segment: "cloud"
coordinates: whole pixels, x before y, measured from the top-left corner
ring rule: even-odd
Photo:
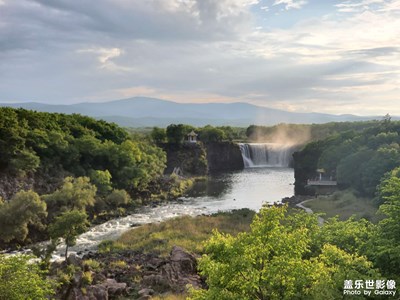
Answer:
[[[109,100],[140,95],[163,98],[184,102],[245,101],[259,105],[308,111],[372,113],[377,114],[390,109],[392,114],[400,114],[398,102],[400,81],[399,36],[400,20],[397,9],[399,1],[392,0],[384,1],[372,0],[343,1],[335,8],[330,7],[321,17],[305,13],[308,8],[313,9],[314,2],[296,1],[272,1],[286,10],[304,8],[293,12],[300,18],[287,25],[284,18],[277,16],[275,22],[270,22],[271,15],[265,19],[264,2],[252,0],[102,0],[95,1],[39,0],[5,0],[0,11],[0,100],[26,101],[31,100],[61,103],[79,102],[89,100]],[[352,9],[352,13],[340,13],[345,8]]]
[[[299,9],[301,8],[309,2],[305,0],[275,0],[275,1],[272,6],[281,5],[281,4],[285,5],[285,9],[287,10],[294,9]]]
[[[400,1],[396,0],[391,0],[387,1],[383,0],[348,0],[335,5],[338,9],[339,12],[347,13],[351,13],[360,12],[368,10],[374,10],[377,6],[379,11],[392,11],[400,9]]]
[[[90,48],[88,49],[81,49],[76,52],[79,53],[93,53],[98,55],[97,59],[100,64],[100,68],[112,71],[129,71],[132,69],[131,68],[118,65],[113,61],[113,58],[116,58],[120,56],[123,52],[121,49],[117,48]]]

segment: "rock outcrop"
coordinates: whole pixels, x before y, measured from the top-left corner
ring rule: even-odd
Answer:
[[[128,297],[133,297],[133,299],[149,299],[153,295],[161,294],[167,292],[184,293],[189,285],[196,287],[204,287],[204,283],[201,278],[197,273],[197,262],[196,257],[192,254],[187,252],[181,247],[174,246],[168,257],[160,257],[154,254],[144,254],[139,252],[129,251],[124,251],[117,253],[110,253],[106,254],[96,253],[91,253],[87,255],[81,260],[78,256],[72,255],[68,258],[69,265],[74,267],[75,272],[71,277],[70,284],[62,286],[57,295],[57,299],[80,300],[102,300],[115,299],[121,296]],[[54,263],[52,269],[53,275],[59,270],[67,270],[67,263]],[[92,268],[89,264],[85,264],[85,259],[90,259],[95,261],[101,266],[98,268]],[[91,279],[91,282],[87,282],[88,275]]]
[[[206,149],[202,143],[185,143],[181,144],[165,144],[159,145],[167,154],[167,166],[164,172],[166,174],[171,174],[175,168],[179,167],[183,173],[184,176],[203,176],[207,174],[208,170],[206,154]]]
[[[206,145],[207,153],[207,158],[209,170],[211,172],[225,171],[242,170],[244,166],[242,155],[238,144],[231,142],[217,142],[215,143],[209,143]]]

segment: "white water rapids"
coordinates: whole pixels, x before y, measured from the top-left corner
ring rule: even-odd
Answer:
[[[114,219],[93,227],[87,232],[78,237],[76,246],[69,248],[69,253],[83,254],[89,251],[95,251],[99,243],[104,240],[114,240],[133,226],[159,222],[171,218],[184,215],[196,216],[202,214],[210,214],[220,211],[228,211],[234,209],[248,208],[257,211],[266,203],[280,202],[282,198],[293,196],[293,169],[288,168],[292,152],[290,147],[274,144],[239,144],[241,149],[245,167],[242,171],[226,173],[211,177],[206,181],[194,187],[187,197],[182,197],[175,202],[171,202],[155,207],[142,207],[138,212],[125,217]],[[65,245],[61,244],[56,250],[52,260],[57,260],[64,256]]]
[[[88,251],[95,251],[99,243],[104,240],[115,240],[123,233],[130,229],[132,225],[135,225],[159,222],[171,218],[184,215],[189,215],[194,216],[202,214],[211,214],[220,211],[228,211],[233,209],[248,208],[258,211],[262,207],[263,203],[269,203],[278,202],[284,197],[293,196],[293,169],[287,168],[257,168],[255,169],[246,169],[242,171],[227,173],[211,177],[208,182],[204,183],[200,188],[194,188],[196,191],[186,197],[181,197],[178,202],[171,202],[155,207],[144,207],[138,210],[138,212],[125,217],[114,219],[99,225],[94,226],[87,232],[78,237],[76,246],[69,248],[69,253],[85,253]],[[65,245],[60,245],[57,249],[53,257],[54,260],[62,258],[65,251]]]

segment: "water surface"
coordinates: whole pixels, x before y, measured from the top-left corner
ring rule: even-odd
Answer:
[[[191,215],[208,214],[220,211],[226,211],[234,209],[247,208],[258,211],[264,203],[271,203],[278,202],[284,197],[293,196],[293,169],[287,168],[249,168],[242,171],[226,173],[212,176],[207,180],[196,184],[192,190],[184,197],[179,198],[178,201],[172,202],[155,207],[144,207],[139,209],[137,213],[121,218],[114,219],[99,225],[93,227],[87,232],[78,237],[76,246],[70,248],[71,252],[78,252],[91,250],[95,250],[98,244],[103,240],[112,240],[117,238],[124,232],[130,229],[132,224],[144,224],[158,222],[174,217],[185,215]],[[61,258],[65,250],[65,246],[61,245],[57,250],[53,258],[56,259]]]

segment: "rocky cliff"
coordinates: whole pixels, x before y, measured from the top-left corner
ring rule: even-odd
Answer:
[[[315,177],[318,166],[318,160],[321,154],[321,150],[317,142],[308,144],[305,148],[300,151],[298,151],[293,154],[295,183],[295,195],[313,195],[312,191],[306,189],[307,181],[309,179]]]
[[[170,144],[159,145],[167,154],[167,167],[165,170],[165,174],[171,174],[176,167],[180,168],[185,176],[188,175],[203,176],[211,172],[238,170],[240,170],[244,168],[243,160],[239,146],[237,144],[230,142],[217,142],[208,144],[198,143]]]
[[[168,143],[159,145],[167,154],[167,166],[164,172],[166,174],[171,174],[175,168],[179,167],[183,173],[184,176],[205,176],[208,172],[208,168],[206,155],[206,149],[202,143],[195,143],[173,144]]]
[[[208,166],[210,172],[226,171],[239,170],[243,170],[244,166],[242,155],[238,144],[230,142],[219,142],[215,143],[209,143],[206,145]]]

